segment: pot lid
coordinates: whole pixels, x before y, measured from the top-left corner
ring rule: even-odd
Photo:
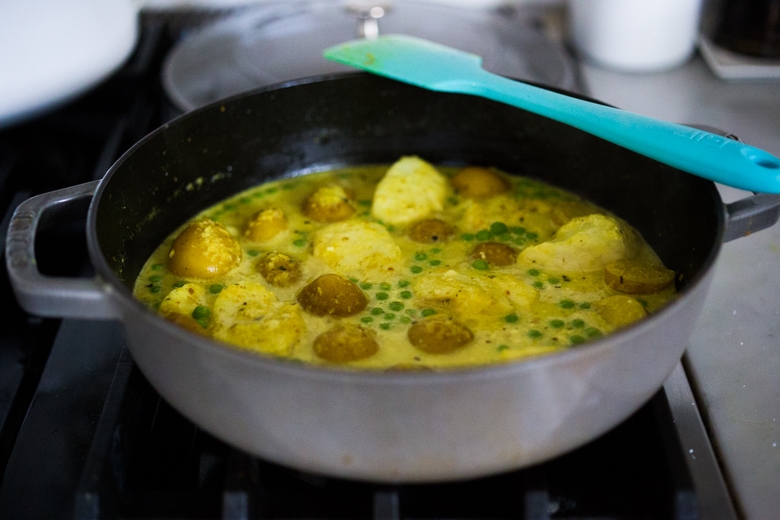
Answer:
[[[568,56],[560,45],[549,38],[526,17],[518,15],[517,8],[475,9],[409,0],[361,2],[301,1],[277,2],[246,11],[206,27],[180,41],[167,56],[162,73],[163,86],[175,106],[185,112],[223,98],[258,87],[314,75],[354,70],[322,58],[322,52],[327,47],[366,35],[400,33],[421,37],[482,56],[484,68],[495,73],[565,89],[575,90],[575,76]]]

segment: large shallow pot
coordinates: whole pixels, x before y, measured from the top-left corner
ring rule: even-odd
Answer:
[[[777,219],[778,196],[758,196],[724,207],[714,185],[544,118],[478,98],[434,93],[360,73],[307,80],[257,91],[194,111],[159,129],[128,151],[100,181],[38,196],[21,204],[13,218],[7,245],[8,270],[21,305],[41,315],[122,320],[129,346],[135,361],[161,395],[197,425],[232,444],[270,460],[307,471],[374,481],[421,482],[469,478],[531,465],[577,447],[611,429],[635,411],[658,390],[681,357],[703,303],[722,241],[771,224]],[[680,273],[679,298],[649,319],[606,338],[562,353],[507,365],[433,373],[359,373],[301,365],[240,352],[192,334],[156,316],[132,297],[131,287],[145,259],[167,234],[196,212],[233,193],[273,177],[353,163],[389,163],[406,154],[417,154],[434,163],[476,163],[539,178],[576,192],[615,212],[639,229],[668,266]],[[38,228],[71,215],[83,216],[88,204],[87,237],[95,279],[53,279],[41,277],[36,269],[33,244]]]

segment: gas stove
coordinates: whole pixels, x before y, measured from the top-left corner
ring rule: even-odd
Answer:
[[[616,428],[582,448],[531,468],[462,482],[410,485],[372,484],[305,473],[261,460],[226,444],[198,428],[161,399],[134,364],[118,324],[110,322],[37,318],[17,307],[5,270],[1,281],[4,317],[0,333],[0,515],[4,518],[146,519],[151,518],[365,518],[388,519],[423,518],[563,518],[670,519],[737,518],[738,506],[733,499],[698,407],[697,383],[689,381],[690,366],[679,365],[664,387],[645,406]],[[183,33],[162,19],[144,18],[141,39],[130,61],[108,80],[73,103],[37,119],[0,131],[0,236],[4,244],[8,222],[15,207],[29,196],[100,178],[119,155],[146,134],[179,113],[165,93],[160,78],[165,56]],[[46,250],[38,252],[41,272],[56,275],[90,275],[81,221],[47,230]]]

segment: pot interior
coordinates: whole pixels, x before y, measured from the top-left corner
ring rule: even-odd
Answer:
[[[668,267],[678,272],[680,290],[697,279],[718,253],[723,226],[722,204],[714,184],[651,160],[578,130],[531,113],[477,97],[436,93],[364,73],[346,74],[303,80],[240,95],[186,114],[150,135],[125,154],[110,170],[97,193],[88,221],[90,245],[97,268],[129,290],[147,257],[166,236],[194,214],[228,196],[269,179],[351,164],[392,163],[401,156],[415,154],[434,164],[479,164],[545,181],[574,192],[614,212],[640,231]]]

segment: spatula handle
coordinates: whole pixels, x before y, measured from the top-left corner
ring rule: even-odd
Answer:
[[[780,193],[780,159],[765,151],[731,139],[693,128],[660,120],[564,95],[502,77],[480,69],[475,76],[460,80],[450,80],[448,85],[439,85],[439,90],[466,93],[487,97],[559,121],[646,156],[687,172],[734,187],[755,192]]]

